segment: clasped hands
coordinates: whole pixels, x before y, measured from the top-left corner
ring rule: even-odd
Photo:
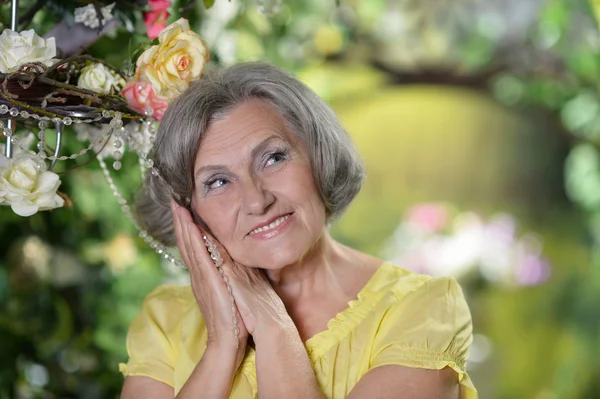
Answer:
[[[249,333],[253,338],[255,343],[268,338],[269,332],[281,327],[288,326],[292,323],[283,303],[261,269],[247,267],[232,260],[223,246],[213,237],[194,223],[188,210],[172,201],[171,206],[178,246],[184,262],[189,270],[192,290],[206,324],[208,336],[208,344],[223,350],[235,350],[237,354],[238,365],[243,358]],[[215,245],[223,260],[222,268],[227,276],[236,305],[232,305],[227,285],[211,259],[203,240],[203,236],[209,237]],[[233,333],[232,306],[235,306],[237,320],[239,331],[239,347],[236,351]]]

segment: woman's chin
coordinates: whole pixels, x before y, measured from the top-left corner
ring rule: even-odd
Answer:
[[[291,254],[277,253],[279,254],[266,255],[268,254],[258,257],[251,257],[253,258],[246,257],[244,259],[236,260],[240,263],[249,267],[264,269],[269,270],[278,270],[295,263],[299,260],[299,257]]]

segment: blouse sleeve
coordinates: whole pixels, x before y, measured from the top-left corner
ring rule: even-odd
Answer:
[[[476,398],[477,394],[466,373],[466,364],[472,339],[472,322],[470,312],[462,291],[455,279],[447,277],[430,279],[414,291],[401,298],[396,298],[396,303],[392,304],[382,320],[375,339],[371,364],[371,368],[386,365],[400,365],[409,367],[439,370],[449,366],[458,373],[460,383],[467,389],[467,398]]]
[[[124,376],[146,376],[174,387],[174,366],[179,350],[179,331],[182,317],[186,310],[186,304],[178,293],[183,288],[173,285],[162,285],[149,294],[144,301],[141,311],[130,325],[126,341],[127,350],[129,357],[127,364],[120,363],[119,367]]]

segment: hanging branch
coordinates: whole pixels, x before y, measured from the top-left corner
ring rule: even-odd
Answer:
[[[128,119],[142,119],[141,115],[131,111],[126,102],[120,95],[112,94],[102,94],[65,82],[64,72],[61,79],[62,67],[69,65],[67,72],[67,82],[71,77],[72,69],[80,70],[88,62],[100,63],[107,67],[114,75],[125,79],[121,73],[107,63],[87,55],[79,55],[60,60],[50,67],[38,62],[24,64],[19,70],[9,74],[0,74],[1,88],[0,95],[10,103],[33,113],[45,116],[56,117],[60,115],[45,109],[48,103],[57,103],[78,102],[82,105],[94,104],[100,114],[104,110],[119,111],[123,113],[122,117]],[[51,92],[46,91],[41,98],[19,100],[19,94],[12,92],[8,85],[10,81],[17,81],[20,87],[25,91],[38,83],[49,88]],[[53,110],[60,110],[62,106],[56,106]]]

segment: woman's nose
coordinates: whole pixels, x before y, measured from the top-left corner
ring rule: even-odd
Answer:
[[[242,205],[244,210],[247,214],[264,214],[275,200],[275,197],[272,192],[264,187],[261,181],[257,179],[257,180],[250,181],[244,184],[243,203]]]

